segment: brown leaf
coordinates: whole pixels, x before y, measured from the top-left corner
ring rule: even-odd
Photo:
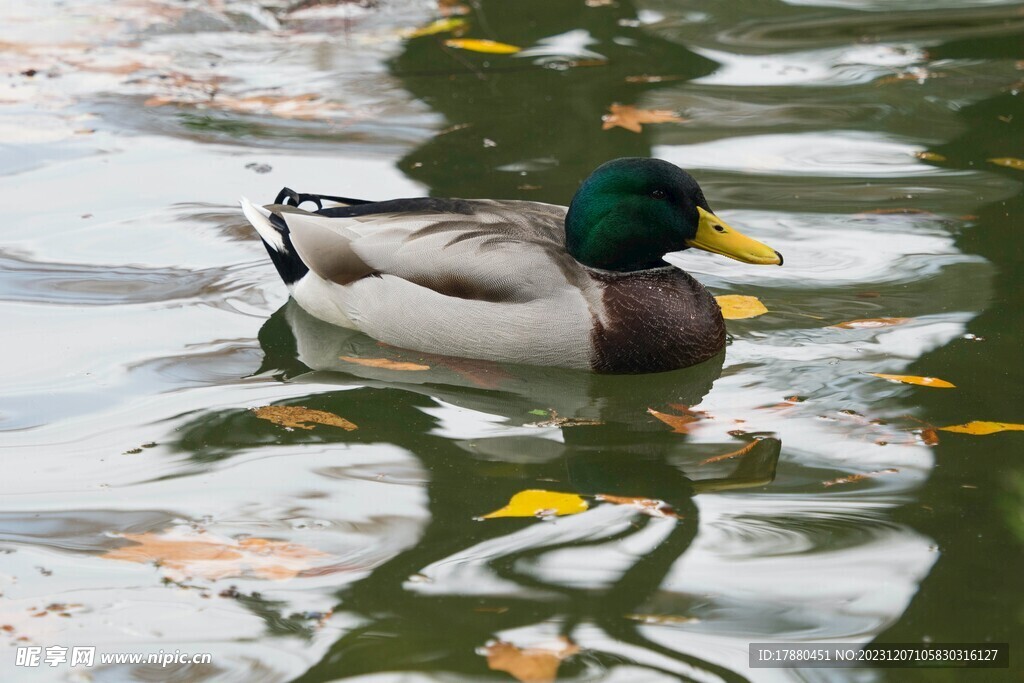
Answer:
[[[628,505],[636,508],[641,512],[650,516],[668,518],[683,519],[684,517],[668,504],[661,500],[638,497],[630,497],[616,496],[608,494],[599,494],[595,497],[599,500],[619,505]]]
[[[955,385],[947,381],[933,377],[928,377],[904,375],[898,375],[879,373],[865,373],[885,380],[890,381],[935,388],[955,388]]]
[[[937,446],[940,442],[936,429],[932,428],[925,428],[921,430],[920,435],[922,441],[925,445],[932,446]]]
[[[496,641],[488,644],[484,650],[489,668],[494,671],[505,671],[522,683],[552,683],[556,678],[561,661],[578,653],[581,648],[562,636],[553,648],[534,647],[522,649],[508,642]]]
[[[355,424],[341,417],[329,412],[298,406],[279,406],[266,406],[250,409],[258,418],[269,421],[289,429],[297,429],[312,430],[315,424],[339,427],[347,431],[358,429]]]
[[[408,362],[398,361],[382,358],[362,358],[339,356],[340,360],[347,362],[364,366],[385,369],[400,371],[424,371],[429,370],[431,366]]]
[[[156,562],[170,579],[181,581],[193,576],[213,580],[230,577],[254,577],[273,580],[290,579],[314,565],[312,561],[329,556],[324,553],[298,544],[259,538],[247,538],[239,540],[189,530],[184,532],[127,534],[121,537],[134,543],[104,553],[103,558],[142,563]]]
[[[710,457],[700,462],[699,465],[704,465],[722,461],[724,460],[742,456],[749,452],[757,445],[758,441],[755,440],[749,443],[737,450],[720,455]]]
[[[851,329],[870,329],[882,327],[895,326],[903,324],[911,320],[910,318],[900,317],[882,317],[880,318],[858,319],[840,323],[830,326],[834,328]]]
[[[675,112],[667,110],[649,110],[639,109],[629,105],[622,105],[615,103],[610,106],[610,113],[602,116],[602,130],[608,130],[615,127],[621,127],[635,133],[641,133],[643,124],[673,122],[681,123],[687,120],[678,116]]]
[[[822,482],[822,485],[826,487],[857,482],[884,474],[896,473],[900,471],[895,468],[888,468],[888,469],[859,474],[852,475]]]
[[[690,411],[684,406],[679,406],[683,414],[679,415],[675,415],[670,413],[664,413],[651,408],[646,409],[648,413],[671,427],[674,433],[688,434],[694,428],[693,424],[703,418],[705,413]]]

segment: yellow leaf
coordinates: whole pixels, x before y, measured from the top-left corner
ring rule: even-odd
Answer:
[[[1003,158],[991,158],[987,160],[990,162],[1002,166],[1024,171],[1024,159],[1008,157]]]
[[[630,105],[621,105],[616,103],[611,105],[609,109],[610,113],[606,114],[602,117],[602,130],[608,130],[615,127],[620,127],[635,133],[641,133],[643,124],[673,122],[685,122],[686,120],[672,111],[666,110],[649,110],[639,109]]]
[[[121,537],[134,543],[104,553],[103,558],[140,563],[156,562],[170,579],[181,581],[193,576],[213,580],[230,577],[254,577],[273,580],[290,579],[314,565],[312,561],[329,556],[324,553],[298,544],[259,538],[247,538],[239,540],[189,530],[184,532],[125,534]]]
[[[588,510],[588,503],[578,495],[542,490],[525,490],[514,495],[506,506],[483,516],[479,519],[486,519],[504,517],[528,517],[566,515],[576,514]]]
[[[715,297],[722,311],[723,317],[728,320],[744,319],[756,317],[769,312],[763,304],[757,297],[745,295],[722,295]]]
[[[683,519],[682,515],[664,501],[639,497],[631,497],[617,496],[606,494],[600,494],[595,497],[599,500],[618,505],[628,505],[636,508],[641,512],[650,516],[668,518]]]
[[[444,41],[446,46],[454,48],[489,54],[515,54],[523,49],[517,46],[486,39],[452,39]]]
[[[868,329],[900,325],[908,322],[911,318],[899,317],[883,317],[879,318],[859,319],[843,322],[830,326],[834,328],[851,329]]]
[[[429,370],[431,366],[408,362],[395,361],[383,358],[360,358],[339,356],[340,360],[355,364],[370,367],[400,371],[422,371]]]
[[[510,643],[499,641],[488,644],[484,650],[489,668],[494,671],[505,671],[522,683],[552,683],[556,678],[561,661],[580,652],[580,647],[563,637],[552,648],[533,647],[522,649]]]
[[[1024,424],[983,421],[973,421],[963,424],[937,428],[943,431],[976,435],[987,435],[1003,431],[1024,431]]]
[[[896,375],[879,373],[865,373],[879,378],[891,381],[903,383],[936,388],[955,388],[954,384],[938,378],[931,377]]]
[[[315,424],[339,427],[347,431],[358,429],[356,425],[348,420],[329,412],[298,406],[271,405],[250,409],[259,418],[290,429],[298,429],[311,430]]]
[[[449,32],[465,27],[467,23],[465,19],[454,17],[440,19],[420,28],[408,31],[403,34],[405,38],[415,38]]]
[[[914,154],[914,156],[922,160],[933,162],[943,162],[947,160],[945,156],[937,153],[925,151],[919,151]]]

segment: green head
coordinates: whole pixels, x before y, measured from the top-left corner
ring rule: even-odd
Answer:
[[[709,207],[699,186],[692,176],[671,163],[652,158],[621,158],[603,164],[586,179],[574,196],[565,219],[567,249],[576,260],[590,267],[614,271],[633,271],[666,266],[664,254],[696,247],[751,263],[782,264],[781,255],[763,244],[746,237],[717,218]]]

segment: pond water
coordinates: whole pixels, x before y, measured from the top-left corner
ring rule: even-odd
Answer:
[[[981,436],[935,429],[976,420],[1024,423],[1022,169],[989,160],[1024,157],[1024,9],[1020,4],[942,0],[896,4],[875,0],[702,1],[554,0],[334,3],[49,0],[3,6],[0,195],[6,214],[0,257],[0,342],[5,390],[0,398],[0,631],[2,680],[185,681],[507,681],[495,648],[562,648],[559,681],[1019,681],[1024,628],[1024,434],[1012,431]],[[689,370],[633,378],[472,362],[402,351],[318,322],[293,304],[234,200],[239,194],[269,202],[280,188],[377,199],[422,195],[532,199],[563,204],[593,167],[619,156],[657,156],[693,171],[717,213],[786,255],[784,268],[758,268],[696,253],[677,262],[718,294],[756,295],[770,312],[730,323],[727,353]],[[1010,642],[1011,670],[749,669],[747,644],[763,642]],[[99,653],[210,652],[211,663],[16,667],[16,648],[95,646]],[[527,488],[579,494],[591,509],[563,517],[479,519]],[[330,412],[358,427],[284,428],[250,410],[271,404]],[[445,14],[462,20],[461,35],[524,47],[515,55],[450,48],[453,32],[407,37]],[[602,118],[614,103],[677,113],[684,121],[603,130]],[[662,500],[674,513],[658,517],[598,495]],[[947,389],[885,381],[868,373],[937,377],[956,385]],[[412,362],[429,370],[407,371],[356,364],[342,357]],[[882,318],[889,324],[836,327],[841,322]]]

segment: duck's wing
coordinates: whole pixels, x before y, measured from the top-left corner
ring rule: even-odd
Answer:
[[[521,303],[549,295],[555,290],[578,285],[584,271],[564,249],[564,207],[527,201],[404,199],[322,209],[314,213],[299,212],[278,206],[267,207],[286,227],[290,242],[303,262],[320,278],[343,286],[368,277],[390,275],[446,296],[479,301]]]

